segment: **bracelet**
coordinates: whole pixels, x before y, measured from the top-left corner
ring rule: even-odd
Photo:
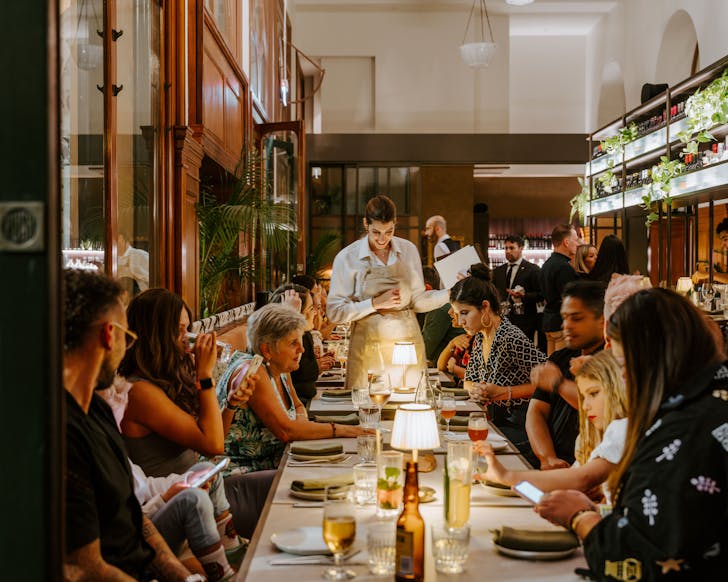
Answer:
[[[571,519],[569,523],[569,529],[572,533],[576,534],[576,528],[578,525],[578,523],[584,515],[590,513],[594,513],[598,515],[598,512],[593,509],[581,509],[574,514]]]
[[[508,396],[507,400],[510,401],[512,400],[512,386],[508,386]]]
[[[235,412],[239,410],[240,408],[240,406],[236,406],[232,405],[228,402],[226,402],[226,409],[230,411]]]
[[[332,431],[332,437],[330,438],[336,438],[336,426],[334,422],[332,422],[330,423]]]

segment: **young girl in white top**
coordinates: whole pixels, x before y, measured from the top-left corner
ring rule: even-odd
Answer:
[[[576,462],[570,468],[545,471],[534,470],[516,471],[506,469],[498,459],[491,446],[484,441],[475,442],[475,452],[486,457],[488,465],[487,472],[475,476],[480,479],[497,482],[512,486],[521,481],[528,481],[544,491],[559,489],[576,489],[586,492],[594,493],[594,497],[601,497],[601,489],[594,490],[606,481],[621,459],[624,447],[626,432],[626,409],[624,381],[619,366],[608,349],[586,360],[576,375],[579,401],[580,433],[576,448]]]

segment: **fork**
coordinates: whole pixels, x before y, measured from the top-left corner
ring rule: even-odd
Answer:
[[[318,459],[313,459],[309,460],[301,461],[292,460],[287,463],[288,466],[327,466],[335,464],[343,464],[351,459],[351,454],[340,459],[331,461],[325,461]]]

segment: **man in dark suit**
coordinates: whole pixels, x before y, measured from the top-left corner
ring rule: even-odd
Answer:
[[[493,283],[500,293],[502,301],[509,301],[510,307],[509,320],[523,331],[526,336],[533,342],[534,334],[537,329],[537,302],[541,300],[540,283],[540,267],[522,258],[523,248],[523,238],[514,234],[506,238],[505,249],[505,255],[507,262],[493,270]]]

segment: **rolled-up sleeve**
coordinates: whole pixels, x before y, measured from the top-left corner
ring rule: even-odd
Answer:
[[[412,294],[412,307],[415,312],[428,312],[438,308],[448,302],[449,298],[449,290],[445,289],[441,290],[433,290],[427,291],[425,287],[420,256],[415,245],[410,241],[403,239],[398,239],[400,249],[399,260],[405,264],[408,281]]]

